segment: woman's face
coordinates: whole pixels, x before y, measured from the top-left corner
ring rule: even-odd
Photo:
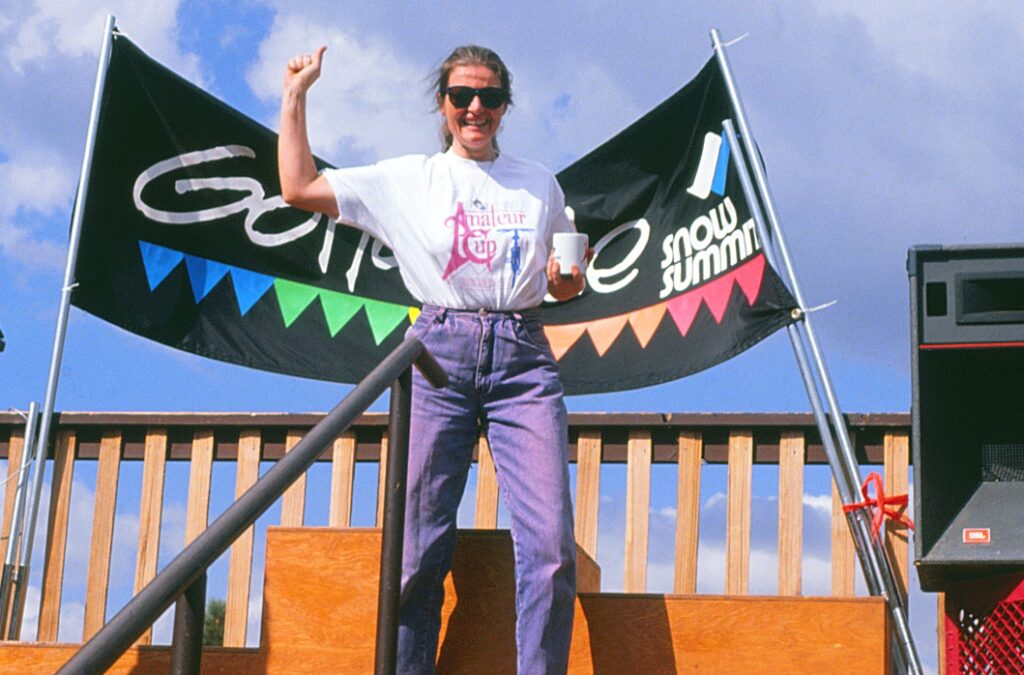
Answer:
[[[445,95],[442,102],[441,109],[452,137],[452,150],[462,157],[479,161],[489,161],[496,156],[492,142],[499,129],[501,120],[507,108],[507,103],[502,103],[499,107],[492,109],[485,107],[479,96],[475,96],[465,108],[456,108],[449,95]],[[479,89],[490,87],[501,88],[500,76],[486,66],[480,65],[459,65],[449,73],[448,88],[461,86]]]

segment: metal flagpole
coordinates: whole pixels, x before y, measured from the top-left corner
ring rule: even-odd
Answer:
[[[15,496],[10,517],[7,547],[0,584],[0,639],[3,639],[3,631],[9,626],[14,630],[16,610],[8,607],[17,607],[17,595],[16,589],[23,581],[18,573],[18,556],[19,544],[24,530],[22,525],[32,463],[31,453],[34,442],[38,410],[36,402],[32,401],[26,420],[26,427],[20,467],[17,477]]]
[[[98,64],[82,166],[75,203],[73,209],[68,252],[49,374],[38,435],[35,456],[45,463],[49,441],[60,369],[66,334],[76,264],[89,178],[94,151],[101,102],[111,51],[115,19],[114,15],[107,15]],[[33,507],[38,511],[38,500]],[[32,542],[28,540],[27,545],[31,548]]]
[[[817,382],[811,374],[800,329],[804,329],[814,360],[817,378],[824,390],[829,407],[831,425],[839,442],[840,452],[836,453],[827,428],[822,433],[842,503],[855,503],[859,481],[859,471],[847,428],[832,387],[830,378],[815,337],[809,316],[802,310],[806,307],[775,211],[764,170],[760,162],[725,52],[717,31],[712,29],[712,43],[730,95],[742,138],[743,147],[751,161],[760,199],[752,199],[752,208],[767,255],[771,240],[781,254],[794,296],[800,309],[800,325],[790,325],[789,332],[816,417],[823,416]],[[884,596],[888,602],[907,671],[917,674],[921,672],[921,666],[908,625],[905,602],[899,590],[883,546],[879,539],[871,536],[865,511],[857,511],[847,515],[871,594]],[[732,125],[727,121],[725,127],[733,147],[740,150]],[[760,216],[758,201],[763,204],[768,217],[767,225]],[[752,189],[745,171],[740,171],[746,189]],[[737,152],[737,162],[743,164],[742,153]]]

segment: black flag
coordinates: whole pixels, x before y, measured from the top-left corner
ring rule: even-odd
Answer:
[[[390,252],[374,239],[324,216],[291,209],[281,200],[276,167],[276,135],[148,58],[124,36],[115,32],[92,164],[72,301],[82,309],[147,338],[208,357],[265,370],[354,384],[400,342],[420,310],[403,285]],[[786,323],[794,301],[765,262],[719,133],[729,108],[719,76],[710,63],[693,82],[630,128],[558,175],[580,227],[600,249],[589,273],[588,291],[573,301],[543,309],[568,393],[611,391],[662,382],[706,367],[732,356]]]
[[[734,117],[723,77],[714,60],[708,62],[695,79],[638,121],[557,175],[580,231],[588,233],[597,253],[588,272],[588,288],[578,299],[545,309],[546,331],[558,360],[566,390],[575,393],[622,390],[657,384],[703,370],[734,356],[790,322],[795,300],[766,261],[731,155],[739,150],[730,147],[722,131],[722,120]]]

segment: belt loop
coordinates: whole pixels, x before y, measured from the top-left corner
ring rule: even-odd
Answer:
[[[435,321],[439,324],[443,324],[445,321],[447,316],[447,312],[448,312],[447,308],[440,308],[436,315]]]

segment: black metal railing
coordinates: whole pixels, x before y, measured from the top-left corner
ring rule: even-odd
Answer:
[[[59,674],[105,672],[162,614],[177,599],[171,658],[171,673],[198,673],[201,655],[207,568],[314,463],[321,452],[381,395],[388,386],[392,386],[389,447],[384,514],[375,672],[394,673],[398,622],[398,593],[400,584],[411,391],[411,366],[416,365],[431,384],[440,388],[448,381],[445,373],[418,339],[409,337],[390,354],[299,442],[296,446],[196,538],[98,632],[60,669]]]

